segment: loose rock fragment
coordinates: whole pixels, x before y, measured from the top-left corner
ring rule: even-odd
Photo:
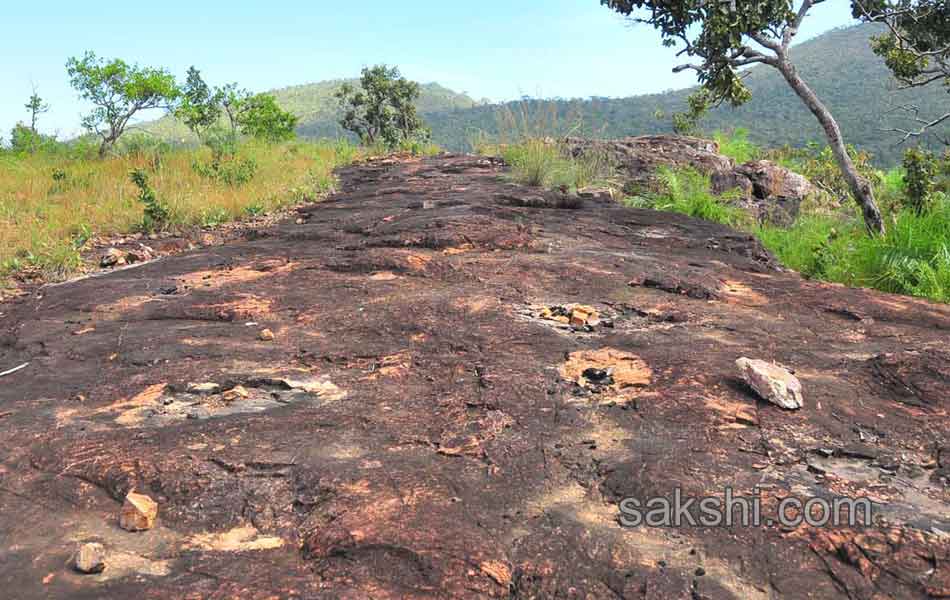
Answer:
[[[250,393],[244,386],[238,385],[222,394],[222,399],[229,402],[241,399],[247,399],[250,395]]]
[[[187,390],[190,393],[205,395],[212,395],[218,393],[222,387],[219,384],[211,382],[207,382],[205,383],[192,383],[188,385]]]
[[[275,338],[275,334],[269,329],[263,329],[258,336],[261,341],[273,341]]]
[[[100,259],[100,267],[109,267],[118,266],[126,264],[126,259],[123,253],[119,249],[112,247],[107,250]]]
[[[153,528],[158,514],[158,504],[147,495],[137,493],[133,491],[128,494],[122,507],[120,515],[120,526],[127,531],[144,531]]]
[[[105,567],[106,552],[104,546],[100,543],[93,542],[81,544],[78,548],[74,557],[74,568],[81,573],[90,574],[99,573],[103,571]]]
[[[761,360],[744,358],[737,359],[736,364],[742,374],[744,379],[761,398],[786,409],[796,410],[804,407],[801,382],[787,370],[777,365]]]

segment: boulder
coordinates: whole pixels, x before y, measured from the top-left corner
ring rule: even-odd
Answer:
[[[763,399],[786,409],[796,410],[804,407],[801,383],[793,374],[783,367],[761,360],[755,360],[743,357],[737,360],[736,364],[744,379],[755,392]]]

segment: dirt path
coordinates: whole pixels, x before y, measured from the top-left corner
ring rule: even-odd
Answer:
[[[472,157],[443,157],[418,161],[378,161],[342,171],[343,192],[248,240],[170,257],[136,268],[42,290],[38,295],[0,305],[0,372],[28,362],[28,367],[0,378],[0,586],[18,598],[676,598],[921,598],[950,596],[950,527],[950,308],[911,299],[809,282],[779,270],[755,240],[717,225],[590,200],[573,209],[523,207],[544,202],[499,180],[500,166]],[[781,526],[662,529],[620,527],[618,503],[628,497],[722,495],[727,486],[744,495],[758,489],[767,508],[786,496],[870,496],[879,502],[880,525],[867,530]],[[733,364],[740,355],[774,361],[793,369],[804,385],[806,408],[793,413],[753,399]],[[149,532],[127,533],[116,525],[121,500],[133,488],[160,503],[159,525]],[[69,568],[76,542],[101,540],[109,551],[103,574],[82,576]],[[597,315],[572,313],[574,303],[594,308]]]

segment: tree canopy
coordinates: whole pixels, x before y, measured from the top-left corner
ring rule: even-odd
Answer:
[[[921,87],[933,84],[942,85],[950,92],[950,4],[945,0],[855,0],[852,4],[853,15],[860,20],[882,23],[888,28],[885,34],[873,38],[872,45],[875,53],[882,57],[893,74],[904,87]],[[923,135],[929,130],[950,120],[950,110],[937,115],[921,115],[918,106],[904,106],[914,124],[913,128],[896,128],[892,130],[903,135],[902,140]]]
[[[175,111],[175,116],[179,119],[200,138],[210,128],[217,124],[222,114],[221,100],[224,94],[218,90],[214,90],[205,82],[197,68],[193,66],[188,69],[185,83],[181,91],[181,100]]]
[[[101,139],[99,154],[104,156],[125,131],[132,117],[141,111],[158,108],[171,108],[180,93],[173,75],[163,69],[131,65],[120,59],[106,60],[100,58],[90,51],[80,58],[72,57],[67,62],[67,69],[72,85],[83,99],[89,101],[94,108],[82,118],[82,125]]]
[[[789,53],[790,46],[811,9],[826,0],[759,0],[752,2],[709,0],[600,0],[601,4],[640,23],[651,25],[660,32],[664,45],[680,48],[679,56],[688,57],[674,71],[694,70],[709,103],[716,104],[727,101],[738,106],[752,97],[743,80],[742,68],[761,63],[776,68],[821,124],[836,159],[857,203],[861,207],[869,232],[883,233],[884,225],[869,183],[860,175],[849,155],[838,125],[832,114],[798,73]]]
[[[356,134],[364,144],[373,144],[380,140],[391,148],[397,147],[401,142],[419,137],[428,138],[429,132],[418,115],[415,104],[420,95],[420,85],[401,76],[398,68],[378,65],[371,68],[363,68],[359,88],[346,83],[341,88],[337,95],[344,113],[340,123],[346,129]]]

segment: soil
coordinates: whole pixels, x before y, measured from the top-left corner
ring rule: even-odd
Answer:
[[[754,238],[715,224],[595,199],[566,203],[512,202],[538,193],[505,183],[503,166],[491,159],[447,155],[428,159],[376,160],[341,170],[342,192],[250,235],[65,284],[49,285],[0,305],[0,373],[27,362],[29,366],[0,378],[0,586],[10,598],[301,599],[428,598],[599,599],[937,598],[950,596],[950,306],[805,280],[782,269]],[[870,526],[623,527],[618,504],[626,498],[723,496],[727,487],[742,495],[758,493],[767,511],[785,497],[870,497],[878,503]],[[794,371],[804,387],[805,408],[791,412],[757,399],[739,379],[735,361],[741,356],[772,361]],[[159,503],[158,524],[148,532],[126,532],[117,525],[122,501],[132,489]],[[71,556],[81,542],[100,542],[106,547],[105,570],[88,576],[71,569]],[[597,316],[572,327],[537,307],[590,306]]]

